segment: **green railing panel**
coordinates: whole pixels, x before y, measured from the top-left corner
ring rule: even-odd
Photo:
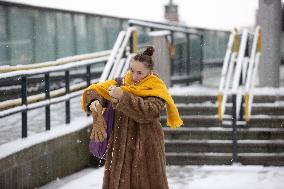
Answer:
[[[84,54],[90,52],[89,49],[88,42],[89,44],[88,38],[87,21],[86,16],[82,14],[75,14],[73,18],[74,18],[75,40],[76,54]]]
[[[102,19],[103,27],[102,26],[104,34],[100,36],[105,36],[106,46],[107,47],[103,50],[111,49],[113,46],[116,40],[119,33],[122,29],[122,25],[120,21],[120,20],[112,18],[100,18]]]
[[[189,52],[187,50],[187,42],[186,35],[183,33],[178,32],[174,32],[174,39],[175,53],[173,59],[173,65],[172,70],[173,68],[173,75],[187,75],[187,68],[188,64],[187,60],[187,56]]]
[[[56,15],[47,11],[37,11],[34,18],[35,20],[35,33],[34,37],[35,49],[35,62],[43,62],[52,60],[56,59],[57,54],[56,33]]]
[[[15,7],[9,7],[8,10],[8,17],[7,17],[9,24],[8,23],[9,39],[8,43],[9,49],[10,63],[11,65],[24,64],[29,64],[34,62],[33,52],[34,46],[34,41],[33,35],[34,37],[34,32],[33,25],[34,27],[33,11],[32,11],[28,9]]]
[[[202,60],[202,54],[200,49],[202,44],[201,43],[201,38],[197,36],[191,35],[190,38],[190,75],[194,76],[198,76],[201,75],[201,68],[202,64],[200,63]]]
[[[55,58],[58,58],[70,56],[76,54],[76,50],[74,41],[75,35],[75,31],[74,31],[72,14],[68,13],[61,13],[57,12],[56,15],[56,25],[57,33],[56,31],[57,41],[57,57]]]
[[[8,33],[7,26],[8,20],[6,18],[7,13],[7,9],[5,7],[1,6],[0,7],[0,65],[5,65],[10,63],[9,60],[8,52],[8,48],[9,48],[7,40],[8,38]]]
[[[128,27],[128,23],[126,19],[104,16],[65,11],[55,10],[37,7],[22,6],[15,4],[9,4],[1,3],[0,8],[0,65],[11,64],[9,65],[26,64],[55,60],[57,58],[86,53],[111,49],[120,31],[124,30]],[[222,62],[224,56],[226,51],[226,47],[229,35],[229,32],[210,30],[202,30],[196,29],[197,32],[203,34],[204,38],[203,56],[206,63],[217,62]],[[184,64],[186,57],[182,57],[186,54],[185,46],[186,36],[183,34],[176,34],[175,38],[178,39],[181,37],[181,41],[178,41],[176,49],[178,55],[175,58],[183,59]],[[138,31],[138,45],[144,44],[150,42],[149,36],[150,28],[136,26]],[[190,42],[193,50],[195,42]],[[193,57],[200,55],[192,52]],[[186,65],[181,64],[182,70]],[[198,58],[192,57],[193,60]]]
[[[205,64],[206,63],[215,63],[222,62],[226,52],[227,44],[229,37],[230,33],[229,32],[210,30],[205,30],[204,32],[203,30],[204,42],[204,49],[203,54]]]

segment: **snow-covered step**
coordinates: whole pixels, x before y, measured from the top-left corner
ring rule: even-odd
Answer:
[[[244,121],[237,121],[237,123],[238,127],[243,128],[250,128],[255,127],[260,128],[258,127],[269,128],[284,128],[284,115],[252,115],[247,123]],[[231,116],[227,115],[224,116],[226,116],[222,122],[222,124],[221,125],[225,127],[231,127],[232,125],[232,121]]]
[[[232,128],[232,116],[226,114],[222,117],[224,118],[222,122],[218,122],[218,115],[182,115],[181,113],[181,118],[184,122],[184,126],[182,127],[223,127]],[[237,123],[238,127],[243,128],[259,127],[276,128],[284,128],[284,116],[278,115],[252,115],[248,123],[244,121],[237,121]],[[166,125],[166,117],[167,116],[163,115],[161,117],[161,121],[162,125]]]
[[[206,103],[194,103],[184,104],[186,103],[179,104],[177,103],[176,105],[179,111],[180,115],[216,115],[217,113],[217,104],[213,104],[209,102],[204,102]],[[162,114],[163,116],[165,113],[165,111],[163,111]]]
[[[218,111],[218,108],[217,103],[208,102],[207,100],[207,102],[199,103],[187,103],[189,104],[183,103],[176,103],[176,105],[181,115],[217,115]],[[263,103],[253,104],[252,111],[251,115],[284,115],[284,102],[278,102],[276,103]],[[225,114],[230,115],[232,114],[232,104],[227,104],[226,107]]]
[[[172,96],[176,104],[177,103],[187,103],[185,104],[192,103],[196,103],[211,102],[213,103],[217,101],[217,96],[215,95],[209,95],[205,93],[196,95],[192,95],[184,96],[186,95],[180,96],[174,95]]]
[[[187,153],[167,152],[166,153],[166,161],[167,165],[231,165],[232,163],[232,154],[230,153],[191,153],[193,152]]]
[[[178,130],[173,130],[167,127],[164,127],[165,138],[168,140],[173,140],[177,139],[181,140],[200,139],[204,139],[225,140],[232,140],[232,128],[220,127],[183,127],[176,129]],[[284,128],[238,128],[238,139],[241,140],[245,140],[252,139],[257,140],[280,139],[284,139]]]
[[[207,127],[220,126],[220,122],[218,120],[217,115],[185,115],[181,114],[181,119],[183,120],[184,124],[183,128],[184,127]],[[166,126],[166,117],[165,115],[161,115],[161,121],[162,125]]]
[[[195,89],[195,91],[190,91],[186,93],[182,94],[178,94],[172,89],[169,90],[174,92],[171,93],[176,103],[199,103],[208,101],[213,102],[217,102],[217,97],[218,91],[214,90],[205,90],[199,89]],[[254,94],[253,99],[253,103],[272,103],[278,101],[284,101],[284,96],[282,91],[283,94],[279,93],[279,94],[272,93],[262,94]],[[228,95],[227,98],[227,102],[230,103],[232,102],[232,95]]]
[[[167,165],[231,165],[233,161],[232,158],[232,153],[185,153],[167,152],[166,155]],[[244,165],[255,165],[276,166],[284,166],[284,153],[239,153],[237,158],[238,162]]]
[[[238,161],[244,165],[255,165],[274,166],[284,166],[284,153],[282,152],[280,153],[239,153],[238,156]]]
[[[193,140],[167,140],[165,141],[166,147],[166,152],[205,152],[226,153],[232,153],[232,140],[208,140],[204,139],[200,140],[197,139]],[[258,153],[272,153],[270,152],[277,153],[284,152],[284,140],[239,140],[238,139],[237,144],[238,153],[247,153],[251,152]]]

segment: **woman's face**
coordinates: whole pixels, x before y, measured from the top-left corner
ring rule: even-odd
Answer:
[[[130,70],[132,73],[132,81],[135,83],[137,83],[145,77],[152,71],[143,64],[143,63],[138,61],[132,60],[132,62],[130,64]]]

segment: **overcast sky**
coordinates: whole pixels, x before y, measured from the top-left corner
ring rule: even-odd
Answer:
[[[256,11],[258,7],[258,0],[173,0],[173,2],[179,6],[179,14],[180,20],[190,26],[202,27],[214,29],[223,29],[230,30],[235,27],[239,28],[245,26],[254,26]],[[164,5],[170,1],[168,0],[12,0],[10,1],[28,3],[36,5],[83,11],[118,16],[151,20],[158,21],[163,20],[164,12]]]

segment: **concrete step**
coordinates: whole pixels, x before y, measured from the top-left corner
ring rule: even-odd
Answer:
[[[173,99],[174,99],[175,103],[194,103],[213,102],[217,102],[217,93],[213,95],[213,94],[197,94],[179,95],[172,95]],[[284,101],[284,95],[262,95],[258,94],[253,96],[253,103],[272,103],[278,101]],[[232,102],[232,96],[230,95],[229,94],[227,102],[230,103]]]
[[[216,127],[182,127],[175,130],[169,129],[171,128],[164,128],[165,138],[168,140],[176,140],[174,139],[183,140],[198,139],[203,140],[201,139],[218,140],[232,140],[232,128]],[[241,140],[247,140],[252,139],[250,140],[256,139],[260,140],[277,139],[284,139],[284,128],[240,128],[236,131],[238,131],[238,139]]]
[[[232,140],[206,140],[202,139],[204,140],[166,140],[165,142],[166,148],[166,152],[179,152],[183,153],[187,152],[204,153],[232,153]],[[238,153],[278,153],[283,152],[284,154],[284,140],[238,140],[237,145]]]
[[[231,165],[232,163],[232,154],[230,153],[181,153],[171,152],[167,152],[166,155],[166,161],[167,165]]]
[[[180,104],[176,104],[177,107],[179,111],[180,115],[217,115],[218,111],[218,108],[217,103],[205,102],[203,103],[198,103]],[[252,110],[251,114],[254,115],[284,115],[284,102],[283,104],[275,103],[260,103],[258,104],[254,104]],[[227,103],[225,111],[225,114],[230,115],[232,115],[232,105]],[[162,114],[165,115],[165,111],[162,111]]]
[[[282,152],[280,153],[239,153],[238,156],[238,161],[244,165],[255,165],[274,166],[284,166],[284,153]]]
[[[251,110],[251,115],[284,115],[284,105],[282,102],[281,104],[275,103],[260,103],[256,104],[253,104],[252,111]],[[226,105],[225,114],[230,115],[232,114],[232,104],[228,104]]]
[[[268,104],[253,104],[252,111],[251,115],[284,115],[284,104],[278,105],[275,103],[270,104],[266,103]]]
[[[190,103],[196,103],[211,102],[213,103],[217,101],[217,96],[212,95],[208,95],[200,94],[201,95],[197,95],[181,96],[176,96],[174,95],[172,96],[176,104],[181,103],[189,104]]]
[[[238,121],[237,123],[240,128],[251,128],[255,127],[260,128],[284,128],[284,116],[282,115],[252,115],[247,123],[244,121]],[[226,116],[221,125],[225,127],[231,127],[232,123],[231,118],[228,117],[230,116]]]
[[[233,161],[232,158],[232,154],[230,153],[185,153],[167,152],[166,155],[167,165],[231,165]],[[276,166],[284,166],[284,153],[239,153],[237,159],[238,163],[240,163],[244,165],[253,165]]]
[[[177,107],[179,111],[180,115],[216,115],[217,113],[217,104],[213,104],[209,102],[204,102],[206,103],[200,103],[182,104],[176,104]],[[164,115],[165,115],[165,111],[162,111],[161,114]]]
[[[224,119],[222,123],[218,121],[218,119],[217,115],[181,115],[181,119],[182,119],[184,123],[183,127],[218,127],[231,128],[232,126],[232,121],[231,116],[227,115],[224,115]],[[284,128],[284,116],[274,116],[258,115],[260,116],[252,115],[248,123],[244,121],[238,121],[238,127],[243,128],[255,128],[253,127],[262,128]],[[160,120],[162,124],[162,125],[166,126],[166,116],[162,115]]]
[[[262,127],[279,128],[284,128],[284,116],[269,116],[265,115],[261,116],[262,115],[258,116],[252,116],[249,121],[247,125],[249,127]]]
[[[221,125],[217,118],[217,115],[181,115],[181,119],[183,120],[184,124],[183,128],[184,127],[208,127],[219,126]],[[166,117],[165,115],[161,115],[161,120],[160,120],[162,125],[166,125]]]

